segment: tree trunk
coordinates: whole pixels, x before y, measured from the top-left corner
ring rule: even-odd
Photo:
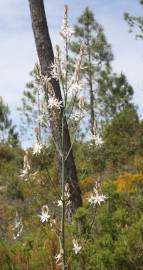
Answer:
[[[95,133],[95,129],[94,124],[95,120],[94,103],[94,99],[93,84],[92,71],[91,54],[90,43],[90,39],[89,35],[92,33],[90,33],[89,24],[86,24],[86,34],[87,32],[86,39],[87,48],[88,58],[88,63],[89,67],[88,76],[89,89],[90,99],[90,123],[91,127],[90,125],[91,134],[94,135]]]
[[[44,6],[43,0],[29,0],[30,10],[31,14],[32,26],[34,34],[37,51],[41,68],[42,75],[50,76],[50,67],[54,60],[54,55],[51,41],[47,24],[46,16]],[[66,178],[65,181],[69,183],[71,191],[72,210],[73,212],[82,205],[81,193],[79,188],[75,164],[72,150],[71,150],[67,159],[65,163],[65,174]],[[61,149],[61,133],[62,113],[62,109],[60,114],[58,113],[54,118],[50,120],[50,124],[53,137],[56,145]],[[65,151],[65,155],[69,150],[71,145],[69,132],[67,122],[64,118],[64,129]],[[51,80],[55,95],[58,100],[62,100],[61,92],[59,82],[54,79]],[[61,176],[61,157],[58,150],[56,148],[56,160],[57,168]],[[46,92],[44,96],[48,98]]]

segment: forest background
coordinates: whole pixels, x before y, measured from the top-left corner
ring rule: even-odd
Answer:
[[[60,96],[49,104],[50,97],[55,98],[53,94],[47,98],[44,92],[51,87],[56,92],[58,88],[57,81],[61,79],[60,74],[52,66],[52,82],[49,86],[48,71],[44,66],[44,60],[39,57],[41,68],[39,64],[33,65],[37,60],[34,41],[31,36],[26,46],[26,51],[22,54],[22,47],[15,54],[8,50],[9,44],[1,50],[2,54],[7,49],[9,57],[5,58],[5,67],[1,67],[2,71],[0,109],[0,233],[1,237],[0,246],[0,269],[60,269],[65,258],[66,264],[63,269],[124,269],[143,269],[143,263],[143,143],[142,98],[142,45],[143,33],[142,2],[118,1],[111,4],[107,7],[107,1],[99,1],[94,5],[91,0],[91,6],[79,4],[80,13],[77,20],[71,16],[74,23],[74,32],[60,32],[64,40],[71,35],[72,37],[68,45],[69,52],[67,69],[69,78],[75,67],[76,77],[74,84],[74,91],[80,92],[80,97],[73,96],[73,86],[66,103],[66,118],[68,122],[68,129],[67,129],[65,117],[60,127],[60,118],[63,113]],[[65,153],[67,160],[65,164],[65,178],[68,177],[70,199],[59,198],[62,174],[60,156],[57,149],[63,149],[56,135],[61,126],[63,130],[61,138],[65,137]],[[57,43],[63,44],[58,36],[57,28],[61,31],[59,22],[62,18],[57,7],[56,21],[50,14],[53,9],[52,4],[49,11],[47,2],[45,1],[45,9],[47,13],[47,20],[53,46]],[[25,40],[20,38],[21,26],[25,35],[26,31],[26,18],[32,19],[34,31],[34,18],[32,18],[32,6],[33,0],[29,0],[31,10],[30,14],[27,5],[27,13],[17,31],[13,26],[9,26],[10,34],[6,30],[2,35],[2,40],[9,38],[12,43],[11,36],[16,30],[21,43]],[[64,247],[62,240],[59,245],[58,228],[62,212],[59,208],[66,200],[70,202],[67,206],[65,220],[66,242]],[[118,6],[121,13],[120,25],[114,20]],[[5,76],[7,62],[12,62],[12,72]],[[24,67],[20,70],[19,59],[26,54]],[[76,8],[69,2],[69,15]],[[70,151],[66,150],[72,141],[74,142]],[[123,42],[128,34],[128,46]],[[43,99],[47,101],[48,116]],[[49,110],[56,107],[54,116]],[[113,15],[110,19],[105,15],[109,12]],[[114,26],[114,35],[108,35]],[[25,83],[25,90],[18,89],[17,84],[22,88]],[[52,59],[52,53],[48,54],[47,58]],[[121,35],[122,43],[116,37]],[[16,12],[14,19],[21,15]],[[80,66],[80,79],[82,83],[79,82],[79,64]],[[49,224],[49,211],[52,218]],[[84,48],[83,52],[80,46],[82,42]],[[18,11],[17,1],[13,1],[16,6]],[[71,141],[69,141],[68,132],[70,133]],[[135,45],[136,51],[131,53]],[[43,213],[47,215],[43,221]],[[111,40],[113,36],[113,50]],[[38,44],[35,38],[38,53]],[[71,118],[71,109],[74,114]],[[12,45],[16,48],[14,40]],[[102,9],[102,14],[97,12]],[[1,23],[5,25],[5,19]],[[63,188],[67,188],[65,182]],[[59,52],[57,48],[55,55]],[[56,113],[58,109],[61,114]],[[109,29],[106,24],[110,25]]]

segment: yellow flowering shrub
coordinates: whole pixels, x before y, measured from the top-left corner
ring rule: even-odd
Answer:
[[[117,187],[117,191],[120,192],[134,192],[135,190],[135,185],[136,183],[140,183],[142,182],[143,184],[143,173],[138,173],[134,174],[128,173],[124,173],[124,174],[119,177],[119,178],[114,181],[114,182]]]

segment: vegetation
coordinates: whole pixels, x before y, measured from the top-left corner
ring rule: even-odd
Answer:
[[[134,89],[128,82],[124,74],[115,74],[111,67],[111,62],[113,58],[111,47],[107,42],[103,28],[95,19],[93,14],[88,7],[80,17],[74,31],[70,26],[68,20],[68,6],[64,10],[64,23],[61,33],[65,45],[66,53],[63,60],[60,48],[56,47],[54,59],[52,46],[46,44],[51,44],[44,11],[43,1],[37,1],[29,0],[34,31],[36,41],[41,68],[37,63],[32,73],[32,81],[27,84],[22,100],[21,112],[23,117],[25,131],[30,124],[27,134],[29,136],[33,128],[35,129],[35,145],[23,150],[19,141],[20,135],[16,132],[16,128],[12,123],[8,106],[0,98],[0,255],[0,269],[5,270],[97,270],[143,270],[143,121],[139,117],[137,108],[133,101]],[[43,42],[47,50],[43,59],[43,48],[39,40]],[[88,92],[91,99],[85,99]],[[37,27],[42,27],[40,33]],[[81,39],[84,44],[80,47]],[[70,95],[67,94],[71,86]],[[126,15],[131,24],[130,17]],[[47,34],[45,39],[44,30]],[[84,87],[81,81],[85,82]],[[90,134],[86,131],[90,130]]]

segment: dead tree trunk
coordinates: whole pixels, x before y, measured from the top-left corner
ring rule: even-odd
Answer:
[[[32,24],[35,40],[37,52],[41,68],[42,75],[46,76],[50,76],[50,67],[54,60],[54,55],[51,41],[47,24],[46,16],[44,6],[43,0],[29,0],[30,9]],[[82,205],[81,193],[79,188],[75,164],[72,150],[71,150],[65,164],[65,174],[66,178],[65,180],[69,183],[71,190],[72,211],[74,212],[76,209]],[[50,120],[50,124],[53,138],[57,146],[61,149],[61,133],[62,113],[61,109],[61,113],[57,115],[57,116]],[[65,153],[68,153],[71,145],[69,132],[67,122],[64,118],[64,127],[65,149]],[[54,79],[53,78],[51,82],[53,87],[55,95],[58,100],[62,100],[61,92],[59,82]],[[60,173],[61,171],[61,157],[58,151],[56,149],[56,158],[57,168]],[[45,92],[45,97],[47,96]]]

